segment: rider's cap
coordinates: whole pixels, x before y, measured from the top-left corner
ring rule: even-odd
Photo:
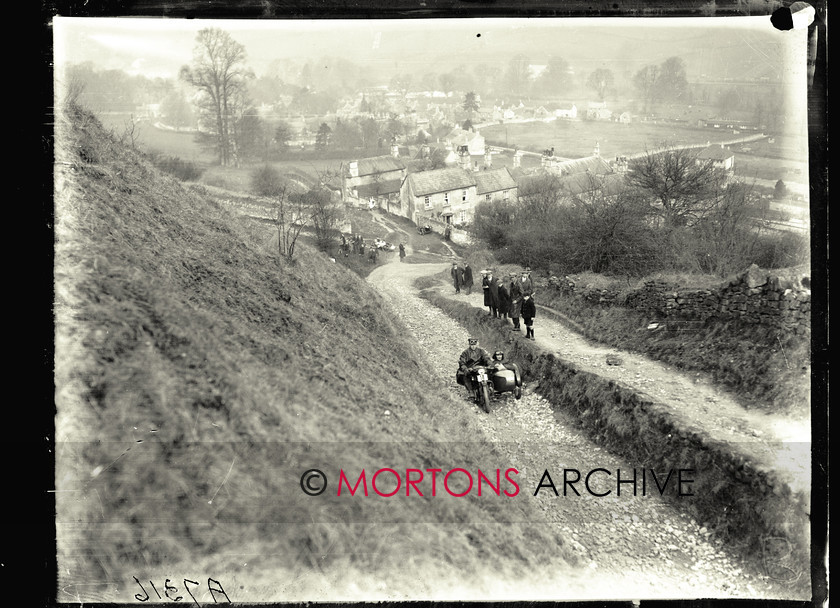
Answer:
[[[469,344],[476,344],[478,343],[478,339],[476,338],[469,338],[468,340]]]
[[[498,350],[494,352],[493,357],[495,359],[501,360],[504,358],[504,354],[503,351],[500,351]]]

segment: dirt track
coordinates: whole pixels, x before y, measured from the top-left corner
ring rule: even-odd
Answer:
[[[584,561],[598,598],[656,597],[733,597],[806,599],[792,595],[789,587],[765,576],[759,564],[745,562],[726,547],[711,540],[708,530],[659,497],[590,497],[558,497],[547,491],[534,498],[553,523],[573,541]],[[523,472],[524,480],[536,486],[544,469],[634,469],[633,463],[622,462],[587,439],[573,424],[553,411],[549,404],[528,386],[521,400],[508,399],[496,402],[488,415],[480,412],[453,379],[458,357],[466,344],[467,330],[417,294],[412,285],[415,278],[442,272],[450,262],[442,257],[437,265],[401,263],[395,256],[393,262],[376,269],[369,278],[427,353],[429,365],[454,394],[462,395],[465,407],[474,409],[481,422],[487,441],[494,442]],[[699,425],[714,419],[716,432],[731,432],[731,441],[751,441],[756,450],[769,445],[768,439],[789,431],[769,420],[745,420],[720,391],[680,376],[661,364],[621,352],[622,366],[606,366],[604,356],[617,351],[592,344],[543,313],[535,322],[537,345],[596,372],[609,375],[664,399],[673,399],[687,406],[698,406],[691,420]],[[440,289],[454,297],[467,299],[473,305],[482,307],[482,294],[456,295],[451,287],[442,283]],[[801,576],[808,576],[807,565]]]

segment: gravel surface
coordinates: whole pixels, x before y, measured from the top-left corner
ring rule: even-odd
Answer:
[[[595,497],[585,493],[580,497],[557,497],[548,489],[532,499],[575,546],[595,587],[603,590],[604,597],[622,597],[625,589],[631,597],[691,598],[726,597],[797,599],[788,586],[765,577],[758,564],[746,563],[738,554],[710,538],[710,532],[670,503],[654,496]],[[439,273],[451,263],[442,258],[440,264],[411,264],[395,262],[377,268],[369,278],[427,354],[429,366],[478,418],[486,440],[496,444],[500,452],[516,463],[527,486],[535,487],[545,469],[575,468],[585,472],[594,468],[632,470],[635,464],[623,462],[591,442],[531,387],[526,385],[522,399],[505,398],[495,401],[487,415],[468,399],[465,390],[453,381],[459,355],[466,346],[468,333],[462,326],[416,294],[412,284],[416,277]],[[588,345],[589,353],[573,352],[568,343],[572,337],[586,344],[580,337],[542,315],[535,322],[537,345],[642,388],[650,384],[647,369],[631,355],[620,353],[624,365],[617,367],[604,364],[604,355],[617,351]],[[659,387],[668,396],[685,398],[685,387],[676,379]],[[481,293],[473,293],[469,301],[481,307]],[[559,490],[563,482],[553,479]],[[742,429],[740,437],[749,435]]]

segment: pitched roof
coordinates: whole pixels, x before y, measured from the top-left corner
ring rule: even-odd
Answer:
[[[401,160],[390,155],[381,156],[359,159],[358,166],[359,176],[362,176],[405,169],[405,165]]]
[[[497,191],[513,189],[517,187],[516,183],[507,168],[502,168],[498,169],[483,171],[475,173],[474,177],[476,185],[476,191],[479,195]]]
[[[711,145],[701,151],[697,154],[697,158],[701,160],[711,160],[722,161],[734,156],[733,152],[719,145]]]
[[[425,171],[409,174],[408,179],[413,193],[417,196],[449,191],[466,188],[476,184],[473,174],[474,173],[458,168]]]
[[[360,198],[366,198],[379,195],[385,195],[400,192],[400,189],[403,179],[394,179],[392,180],[384,180],[378,183],[366,184],[359,185],[355,188]]]
[[[557,166],[563,174],[584,173],[588,171],[596,175],[601,175],[611,173],[613,171],[609,163],[599,156],[591,156],[583,158],[569,160],[560,162]]]

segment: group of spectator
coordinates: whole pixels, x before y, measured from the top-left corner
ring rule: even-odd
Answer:
[[[377,263],[379,251],[378,247],[373,244],[368,245],[361,235],[352,235],[348,238],[342,233],[341,238],[340,251],[345,258],[348,257],[350,252],[364,256],[367,250],[367,259],[372,263]],[[405,255],[402,248],[401,250],[401,257]]]
[[[533,320],[537,314],[534,302],[534,288],[530,268],[526,267],[519,275],[512,271],[507,278],[493,276],[493,268],[482,272],[482,285],[484,292],[484,305],[488,307],[490,316],[507,320],[509,317],[513,323],[512,331],[521,332],[521,322],[524,322],[526,333],[525,337],[533,341],[534,337]]]
[[[351,251],[355,254],[364,255],[367,246],[363,238],[358,234],[354,236],[351,235],[349,239],[343,234],[341,236],[341,244],[340,249],[344,256],[347,257]],[[375,246],[370,249],[376,250]]]
[[[512,272],[505,278],[494,277],[493,269],[480,270],[481,282],[484,295],[484,306],[488,307],[490,316],[512,321],[512,331],[522,332],[521,322],[524,322],[526,333],[525,337],[534,341],[533,319],[537,316],[534,300],[534,287],[530,267],[526,267],[520,274]],[[473,271],[468,263],[460,266],[454,261],[450,271],[456,295],[463,289],[469,296],[473,285]]]

